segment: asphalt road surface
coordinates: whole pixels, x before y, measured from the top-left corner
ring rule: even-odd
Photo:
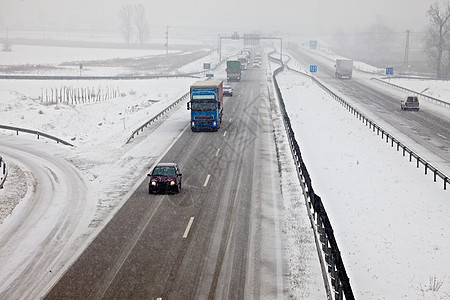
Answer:
[[[180,194],[170,195],[148,195],[148,179],[143,182],[119,211],[48,293],[45,299],[106,299],[119,298],[152,299],[229,299],[262,298],[272,299],[289,298],[289,270],[283,234],[283,217],[276,151],[271,120],[267,81],[264,69],[251,69],[244,72],[243,81],[233,84],[234,96],[225,98],[223,124],[218,132],[192,132],[187,129],[161,161],[178,163],[183,174],[182,190]]]

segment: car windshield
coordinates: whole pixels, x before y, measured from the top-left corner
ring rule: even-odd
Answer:
[[[155,176],[175,176],[176,174],[175,169],[174,167],[166,166],[159,166],[154,169],[152,175]]]

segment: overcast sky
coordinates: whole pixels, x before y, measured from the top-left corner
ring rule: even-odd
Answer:
[[[428,22],[426,11],[435,0],[270,0],[229,0],[225,1],[207,0],[87,0],[0,0],[0,26],[14,28],[21,24],[51,28],[103,28],[118,29],[118,11],[123,5],[141,3],[145,5],[150,27],[179,26],[197,28],[203,28],[213,31],[231,31],[250,32],[259,30],[264,32],[276,31],[288,33],[299,32],[334,32],[339,29],[346,31],[354,30],[359,31],[380,20],[393,29],[399,31],[405,31],[409,29],[415,31],[421,31]]]

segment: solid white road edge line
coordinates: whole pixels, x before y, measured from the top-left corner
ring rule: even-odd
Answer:
[[[187,238],[188,235],[194,219],[194,217],[191,217],[185,230],[184,235],[183,233],[183,238]]]
[[[206,187],[208,183],[210,178],[210,174],[208,174],[205,181],[203,186]]]

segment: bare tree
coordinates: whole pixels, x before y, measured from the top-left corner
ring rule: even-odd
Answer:
[[[130,42],[132,35],[133,8],[131,5],[122,6],[119,12],[120,24],[120,29],[122,33],[123,37],[127,43],[131,43]]]
[[[448,51],[446,54],[446,40],[448,40],[448,34],[450,30],[450,2],[447,0],[442,9],[437,2],[431,5],[427,13],[429,17],[431,23],[427,34],[426,43],[426,48],[425,50],[428,55],[436,65],[436,75],[439,79],[445,77],[444,71],[446,62],[446,55],[448,59]]]
[[[138,40],[140,44],[144,44],[148,37],[149,33],[148,23],[146,17],[145,10],[145,6],[142,4],[135,4],[133,8],[133,16],[135,25],[137,30]]]

